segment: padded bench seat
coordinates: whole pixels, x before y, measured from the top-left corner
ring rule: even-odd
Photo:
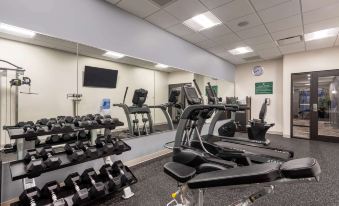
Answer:
[[[183,183],[186,182],[192,178],[196,173],[196,169],[176,162],[169,162],[164,165],[164,172],[179,182]]]

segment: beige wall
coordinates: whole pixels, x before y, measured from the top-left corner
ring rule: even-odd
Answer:
[[[316,50],[308,52],[297,53],[295,54],[285,55],[283,59],[283,101],[284,99],[283,106],[283,134],[286,138],[290,136],[290,104],[291,92],[290,94],[291,88],[291,74],[296,73],[313,71],[326,70],[339,69],[339,47],[334,47],[336,48],[331,48]]]
[[[252,118],[258,118],[258,115],[265,98],[270,98],[271,103],[268,107],[266,121],[269,122],[275,123],[275,126],[269,130],[269,132],[281,134],[283,129],[282,102],[283,85],[283,81],[282,77],[283,71],[282,59],[275,59],[277,60],[272,60],[253,63],[239,65],[236,67],[235,80],[235,96],[239,97],[239,99],[245,99],[246,96],[250,96],[252,99]],[[255,95],[255,82],[268,82],[273,81],[273,95]],[[251,72],[253,67],[253,66],[260,65],[264,67],[264,74],[260,76],[253,76]]]

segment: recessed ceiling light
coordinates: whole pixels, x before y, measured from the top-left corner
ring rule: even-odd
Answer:
[[[317,32],[308,33],[304,35],[305,41],[310,41],[320,39],[336,36],[338,35],[339,29],[339,28],[329,28],[331,29],[327,29],[316,31]]]
[[[125,57],[125,55],[120,53],[111,51],[108,51],[104,54],[102,55],[108,57],[115,59],[119,59]]]
[[[162,64],[158,63],[160,64],[156,64],[155,67],[158,68],[164,69],[170,67],[168,65]]]
[[[29,30],[14,26],[3,23],[0,23],[0,30],[1,32],[17,36],[28,38],[33,38],[36,34],[36,32]]]
[[[217,17],[210,12],[209,11],[195,16],[183,22],[183,24],[187,26],[195,31],[199,31],[213,27],[222,23]]]
[[[228,52],[234,55],[238,55],[247,53],[252,52],[254,51],[249,47],[240,47],[230,50],[228,50]]]

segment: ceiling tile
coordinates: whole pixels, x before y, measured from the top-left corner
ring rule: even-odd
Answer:
[[[216,44],[214,41],[207,39],[206,40],[196,43],[196,45],[202,48],[207,49],[212,48],[217,46],[217,42]]]
[[[251,46],[252,49],[257,50],[274,49],[278,48],[277,47],[276,43],[272,41],[271,42],[260,44],[258,44]]]
[[[202,3],[209,9],[213,9],[227,3],[231,2],[233,0],[201,0]]]
[[[301,26],[297,27],[281,31],[277,32],[271,33],[272,38],[275,40],[283,39],[286,38],[295,36],[299,35],[303,35],[303,30]]]
[[[211,39],[213,39],[217,37],[219,37],[228,33],[231,33],[232,31],[224,25],[222,24],[219,25],[214,27],[213,27],[209,29],[204,30],[199,33],[201,33],[205,36]]]
[[[271,35],[266,34],[268,35],[263,35],[261,36],[248,39],[244,40],[244,42],[250,46],[260,44],[269,43],[273,42],[270,36]]]
[[[162,10],[159,11],[146,18],[146,20],[162,28],[167,28],[169,27],[177,24],[180,23],[179,20],[174,17],[166,12]]]
[[[218,46],[207,49],[209,51],[214,54],[219,55],[217,56],[224,55],[226,53],[228,53],[226,49],[223,47],[219,45]]]
[[[275,21],[288,17],[296,15],[300,13],[300,7],[299,0],[291,0],[267,9],[258,12],[264,22],[267,23]]]
[[[308,24],[321,21],[339,16],[339,3],[329,6],[325,7],[315,10],[309,12],[303,13],[303,18],[304,24]]]
[[[303,12],[307,12],[313,10],[328,6],[332,4],[337,3],[339,2],[338,0],[301,0],[302,8]]]
[[[334,18],[330,19],[329,19],[322,21],[314,23],[308,24],[307,23],[304,27],[304,32],[307,33],[308,33],[321,30],[335,27],[339,27],[339,17]]]
[[[282,3],[287,1],[289,0],[250,0],[254,6],[257,11],[269,8]]]
[[[195,43],[200,42],[206,40],[206,37],[205,37],[199,33],[194,32],[194,33],[183,36],[182,38],[190,42]]]
[[[212,10],[212,14],[213,13],[220,19],[224,22],[231,21],[229,20],[235,19],[240,17],[245,16],[249,14],[254,13],[254,11],[252,7],[247,0],[234,0],[234,1]]]
[[[271,32],[275,32],[288,29],[291,28],[299,26],[303,25],[302,24],[301,14],[300,14],[293,16],[289,17],[276,21],[269,23],[266,24],[267,29]]]
[[[246,39],[262,35],[267,34],[267,31],[264,25],[260,25],[260,26],[253,27],[245,30],[243,30],[236,32],[240,38],[245,39]]]
[[[137,0],[139,1],[131,0],[122,0],[116,5],[119,7],[133,14],[142,18],[144,18],[153,13],[160,9],[154,5],[147,0]]]
[[[182,20],[183,21],[188,19],[196,15],[203,13],[207,11],[206,7],[197,0],[179,0],[175,2],[166,7],[165,6],[165,10],[174,16]]]
[[[227,34],[214,39],[215,42],[219,44],[217,45],[224,46],[230,46],[228,45],[233,44],[237,42],[241,42],[241,39],[239,37],[232,33],[228,34]]]
[[[232,63],[233,64],[242,64],[247,62],[243,59],[237,56],[232,56],[226,55],[221,57],[228,61]]]
[[[281,54],[278,48],[273,48],[269,49],[266,49],[257,51],[257,52],[262,58],[267,59],[279,57],[281,56]]]
[[[331,47],[333,47],[335,42],[337,38],[337,36],[333,37],[322,39],[311,41],[306,42],[306,49],[307,51],[312,50],[324,48]]]
[[[114,4],[118,3],[120,0],[105,0],[108,2]]]
[[[180,23],[181,24],[178,24],[168,28],[167,30],[172,33],[178,36],[182,36],[181,37],[189,34],[195,32],[186,26]]]
[[[225,23],[230,29],[234,31],[238,31],[250,28],[256,26],[263,24],[259,17],[255,14],[251,14],[246,16],[245,16],[229,21]],[[239,26],[237,25],[241,22],[245,22],[249,23],[245,26]]]
[[[286,54],[300,52],[305,51],[305,43],[303,42],[299,42],[301,43],[287,45],[283,46],[279,46],[281,53]]]

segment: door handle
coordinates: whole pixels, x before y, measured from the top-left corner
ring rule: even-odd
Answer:
[[[318,110],[317,104],[313,104],[312,106],[313,108],[311,109],[315,112],[319,111]]]

